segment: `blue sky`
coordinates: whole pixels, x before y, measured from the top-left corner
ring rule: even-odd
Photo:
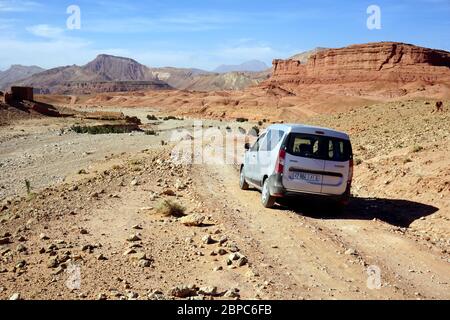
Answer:
[[[64,65],[77,64],[82,65],[93,59],[99,52],[131,57],[149,66],[195,67],[210,70],[221,64],[236,64],[252,59],[262,60],[270,65],[273,58],[286,58],[292,55],[318,46],[327,47],[341,47],[351,44],[378,41],[399,41],[450,51],[450,0],[370,0],[339,1],[331,0],[298,1],[290,0],[267,1],[263,0],[151,0],[144,1],[82,0],[62,1],[58,0],[0,0],[0,71],[14,64],[37,65],[47,68]],[[68,30],[65,22],[69,16],[66,12],[68,5],[78,5],[81,11],[81,30]],[[381,10],[381,30],[369,30],[365,24],[369,16],[366,11],[370,5],[378,5]]]

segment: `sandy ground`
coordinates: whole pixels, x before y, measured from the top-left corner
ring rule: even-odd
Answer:
[[[0,130],[1,198],[10,198],[0,208],[0,298],[5,299],[17,294],[24,299],[170,299],[189,296],[200,299],[450,299],[450,214],[449,210],[450,182],[448,152],[450,146],[449,113],[432,114],[422,100],[405,103],[386,103],[331,116],[317,116],[307,121],[350,132],[358,161],[355,169],[354,198],[345,212],[339,214],[331,207],[313,203],[283,203],[271,210],[262,208],[258,191],[241,191],[238,186],[238,173],[235,165],[175,165],[170,160],[171,145],[161,147],[161,140],[168,140],[173,128],[192,129],[193,120],[163,122],[158,137],[135,134],[91,136],[67,132],[72,120],[57,121],[45,119],[23,121]],[[199,226],[186,226],[181,218],[159,214],[157,208],[165,198],[185,207],[187,215],[203,220]],[[223,123],[216,121],[204,125],[224,128],[229,125],[233,129],[254,124]],[[24,179],[30,180],[34,194],[25,195]],[[134,108],[133,114],[143,118],[151,110]],[[376,278],[368,273],[375,269]],[[87,174],[77,174],[83,168]]]

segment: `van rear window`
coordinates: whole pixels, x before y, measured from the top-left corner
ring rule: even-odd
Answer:
[[[316,135],[297,133],[291,133],[287,142],[287,152],[292,155],[307,158],[340,162],[345,162],[351,160],[353,156],[352,154],[352,150],[350,141],[336,138]]]

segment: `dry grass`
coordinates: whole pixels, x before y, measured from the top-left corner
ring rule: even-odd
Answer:
[[[170,200],[162,200],[158,205],[156,208],[156,213],[165,216],[181,217],[185,215],[185,210],[187,209],[178,203]]]

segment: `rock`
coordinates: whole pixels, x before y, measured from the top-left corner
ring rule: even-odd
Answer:
[[[345,255],[350,255],[355,256],[357,255],[357,251],[355,249],[351,248],[345,251]]]
[[[11,241],[9,237],[3,237],[5,238],[0,238],[0,245],[4,245],[12,243],[11,242]]]
[[[240,268],[241,267],[247,264],[248,263],[248,259],[244,256],[242,256],[238,259],[237,264]]]
[[[129,255],[134,254],[137,252],[133,249],[129,249],[125,251],[123,255]]]
[[[233,253],[229,255],[229,260],[234,261],[236,261],[240,259],[241,255],[238,253]]]
[[[16,249],[18,252],[26,252],[27,250],[27,249],[23,244],[19,244]]]
[[[102,254],[101,254],[97,256],[97,260],[102,261],[104,261],[109,260]]]
[[[42,240],[49,240],[50,239],[46,234],[42,233],[41,233],[39,237],[41,241]]]
[[[214,242],[212,238],[211,239],[211,235],[206,235],[202,237],[202,242],[205,244],[213,244]]]
[[[229,298],[238,298],[240,297],[239,290],[240,289],[235,288],[234,289],[228,290],[225,292],[224,297]]]
[[[146,268],[151,266],[151,264],[149,260],[139,260],[138,265],[138,266],[142,268]]]
[[[148,260],[146,254],[143,252],[140,252],[136,253],[132,255],[131,260],[136,260],[134,261],[143,260]]]
[[[89,232],[85,229],[84,228],[80,229],[80,234],[85,235],[89,234],[87,233]]]
[[[225,249],[221,248],[219,248],[217,252],[218,254],[222,256],[227,254],[227,251]]]
[[[19,269],[23,269],[26,265],[27,264],[25,260],[23,260],[19,261],[16,265],[16,268]]]
[[[82,248],[83,253],[84,251],[88,251],[88,252],[92,253],[95,248],[95,246],[90,244],[86,244],[88,245],[83,245]]]
[[[212,286],[210,287],[202,287],[198,290],[198,294],[201,294],[207,296],[214,296],[218,295],[217,288],[218,287]]]
[[[152,292],[149,292],[148,297],[149,300],[165,300],[164,294],[160,291],[158,290],[156,290]]]
[[[21,297],[19,293],[15,293],[8,299],[12,301],[21,300]]]
[[[21,236],[18,238],[19,243],[20,242],[26,242],[27,240],[25,237]]]
[[[170,189],[165,189],[162,193],[162,195],[170,196],[174,196],[176,195],[174,191]]]
[[[106,294],[102,293],[99,294],[97,299],[100,300],[107,300],[107,298]]]
[[[138,293],[134,292],[128,292],[127,295],[128,300],[134,300],[138,299],[139,295]]]
[[[202,225],[205,219],[205,217],[201,215],[197,214],[192,214],[183,217],[179,219],[179,222],[186,226],[188,226],[197,227]]]
[[[143,229],[140,225],[136,225],[132,227],[133,229],[138,230],[142,230]]]
[[[138,235],[134,234],[136,235],[131,235],[128,239],[127,237],[127,241],[132,242],[142,241],[141,240],[141,239]]]
[[[181,285],[183,286],[178,286],[173,288],[169,291],[169,295],[174,297],[181,298],[185,298],[195,296],[197,295],[197,291],[195,286],[189,286]]]
[[[212,270],[216,272],[224,270],[223,269],[223,267],[221,266],[217,266],[219,267],[216,267]]]
[[[226,236],[222,236],[219,241],[220,246],[221,245],[227,242],[228,241],[228,237]]]
[[[0,234],[0,238],[7,238],[12,236],[11,233],[7,232],[4,232],[1,236]]]
[[[64,268],[61,266],[60,266],[54,270],[53,275],[59,275],[63,273],[66,268]]]
[[[56,257],[51,257],[48,262],[47,265],[48,268],[55,268],[59,266],[59,261],[57,257],[55,256]]]
[[[130,184],[132,186],[138,186],[139,184],[138,178],[137,180],[136,178],[132,180]]]

